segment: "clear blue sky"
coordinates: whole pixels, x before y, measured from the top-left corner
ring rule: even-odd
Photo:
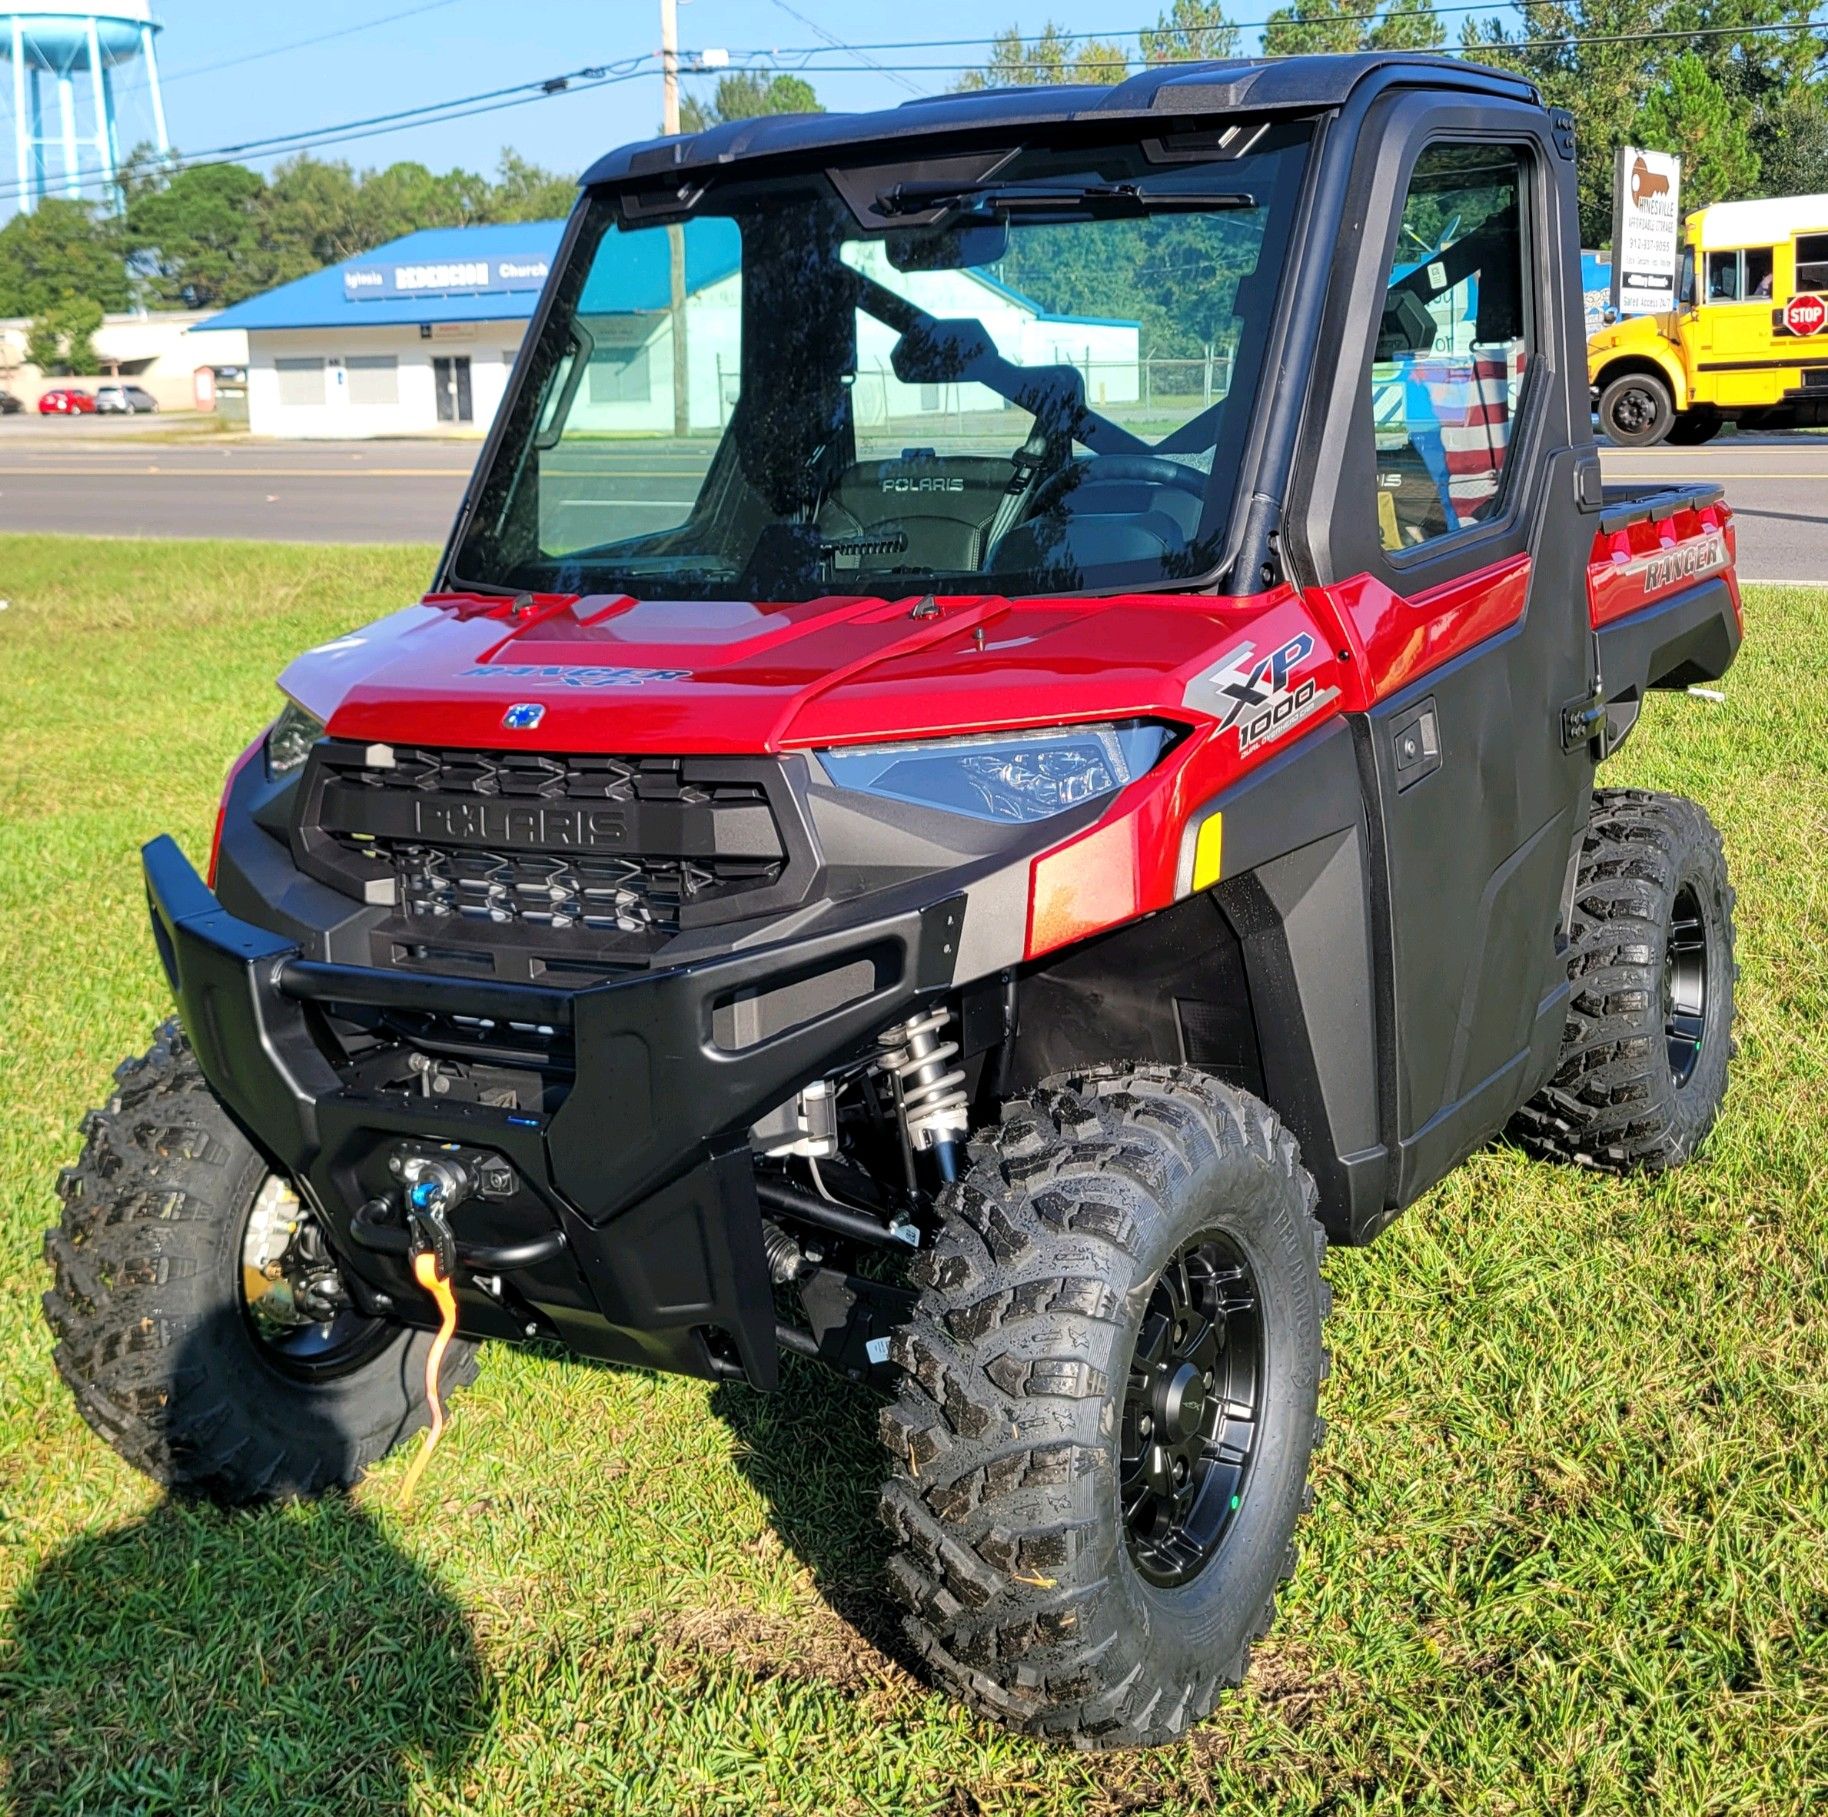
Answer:
[[[246,0],[154,0],[164,28],[158,41],[171,137],[180,150],[192,151],[299,128],[348,120],[657,51],[659,0],[448,0],[397,18],[426,0],[316,0],[308,8],[248,4]],[[822,45],[820,34],[793,13],[847,42],[983,37],[1013,21],[1035,31],[1050,17],[1071,31],[1153,24],[1158,0],[1050,0],[927,0],[919,7],[887,0],[792,0],[792,12],[770,0],[686,0],[679,8],[681,49],[726,48],[732,53]],[[366,165],[410,157],[440,169],[456,163],[489,171],[505,145],[569,175],[616,142],[658,131],[662,96],[657,72],[593,92],[563,96],[463,121],[392,133],[322,153]],[[894,105],[910,88],[834,49],[821,48],[812,63],[848,67],[808,71],[826,106],[847,108]],[[884,64],[957,64],[982,50],[871,52]],[[949,70],[908,70],[903,80],[921,92],[943,91],[957,81]],[[145,94],[122,84],[127,128],[144,127]],[[213,69],[227,60],[340,31],[319,44]],[[708,94],[715,78],[688,78],[687,88]]]
[[[251,4],[249,0],[155,0],[160,62],[172,143],[191,155],[297,129],[325,127],[651,53],[658,48],[659,0],[314,0],[308,7]],[[866,53],[882,64],[903,66],[900,77],[869,68],[859,56],[822,44],[821,31],[852,44],[925,39],[980,40],[1012,22],[1033,34],[1050,18],[1071,32],[1132,30],[1155,22],[1158,0],[792,0],[685,0],[679,7],[681,50],[726,49],[735,62],[773,51],[782,69],[802,63],[827,107],[872,108],[956,85],[956,64],[981,59],[988,47],[884,50]],[[660,76],[653,70],[613,85],[315,150],[366,167],[412,157],[440,170],[456,164],[491,173],[503,146],[571,175],[609,146],[659,130]],[[138,67],[122,71],[117,91],[126,143],[150,136],[147,96]],[[0,191],[12,185],[10,81],[1,95]],[[1233,0],[1240,20],[1259,20],[1276,0]],[[686,87],[708,95],[715,78],[699,77]],[[245,161],[266,169],[276,158],[252,154]],[[1451,43],[1460,18],[1445,16]],[[0,192],[0,219],[12,208]]]

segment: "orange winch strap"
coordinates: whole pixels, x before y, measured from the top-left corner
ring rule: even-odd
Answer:
[[[415,1281],[432,1297],[440,1312],[440,1325],[426,1358],[425,1383],[431,1420],[422,1445],[405,1478],[400,1497],[401,1507],[409,1505],[421,1476],[443,1432],[445,1423],[439,1388],[439,1371],[457,1322],[457,1309],[449,1279],[438,1272],[436,1255],[428,1251],[414,1255],[412,1264]]]

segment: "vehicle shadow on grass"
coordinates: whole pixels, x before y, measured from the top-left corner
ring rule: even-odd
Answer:
[[[427,1786],[454,1787],[489,1718],[490,1687],[458,1605],[351,1500],[339,1494],[317,1502],[231,1510],[171,1497],[131,1524],[78,1538],[48,1559],[22,1590],[0,1635],[0,1810],[21,1817],[61,1811],[404,1813]]]
[[[922,1683],[927,1674],[903,1635],[899,1608],[890,1597],[883,1574],[891,1539],[876,1510],[885,1469],[876,1426],[882,1397],[813,1363],[784,1354],[779,1390],[767,1395],[736,1384],[722,1384],[711,1394],[711,1409],[733,1433],[733,1461],[766,1501],[771,1525],[783,1544],[807,1567],[823,1600],[860,1639]]]

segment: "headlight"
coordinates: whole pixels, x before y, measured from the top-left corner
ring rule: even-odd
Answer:
[[[271,781],[300,769],[307,759],[312,745],[325,734],[325,724],[288,698],[267,734],[264,748],[266,771]]]
[[[1133,723],[1051,728],[1030,732],[947,739],[918,744],[890,744],[827,750],[818,754],[828,774],[839,788],[991,822],[1032,823],[1116,792],[1157,763],[1170,738],[1162,725]]]

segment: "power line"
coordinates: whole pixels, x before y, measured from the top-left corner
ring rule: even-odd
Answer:
[[[458,120],[633,80],[651,73],[652,52],[512,86],[361,119],[212,148],[168,161],[160,169],[171,172],[217,167],[247,159],[266,159]],[[78,174],[76,188],[104,191],[113,185],[100,170]],[[14,198],[26,192],[23,183],[0,186],[0,200]]]
[[[300,50],[309,49],[328,42],[374,29],[456,4],[458,0],[424,0],[424,3],[284,44],[250,52],[208,64],[190,67],[161,76],[165,86],[201,75]]]
[[[161,71],[161,86],[168,88],[174,83],[299,50],[303,50],[456,4],[459,0],[423,0],[422,4],[287,43],[244,53],[204,65],[193,66],[171,72]],[[117,89],[117,98],[127,98],[146,89],[146,80],[141,74]]]
[[[910,94],[918,95],[922,93],[918,86],[865,53],[868,48],[848,44],[788,3],[788,0],[772,0],[778,9],[809,28],[828,44],[840,50],[852,53],[865,65],[887,75]]]

